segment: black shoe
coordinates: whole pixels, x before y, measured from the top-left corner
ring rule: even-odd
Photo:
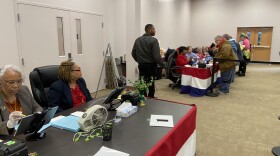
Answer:
[[[240,73],[237,75],[241,77],[244,76],[246,75],[243,73]]]
[[[235,74],[239,75],[240,73],[240,71],[237,71]]]

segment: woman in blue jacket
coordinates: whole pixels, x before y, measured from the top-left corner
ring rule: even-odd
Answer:
[[[91,94],[87,88],[85,80],[82,77],[81,68],[76,63],[69,61],[65,61],[60,64],[58,75],[59,79],[59,80],[53,83],[50,88],[48,92],[48,95],[49,107],[53,107],[58,106],[58,112],[74,107],[76,107],[82,104],[91,100],[92,100]]]

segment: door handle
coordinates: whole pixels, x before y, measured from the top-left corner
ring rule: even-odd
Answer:
[[[270,48],[270,46],[259,46],[253,45],[253,48]]]

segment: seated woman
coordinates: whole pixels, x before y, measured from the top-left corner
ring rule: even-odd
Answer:
[[[28,87],[23,85],[23,75],[19,67],[12,65],[6,65],[0,72],[0,110],[0,134],[3,135],[10,135],[14,132],[14,128],[18,122],[23,116],[24,113],[24,115],[28,115],[32,114],[36,112],[40,112],[43,110],[39,105],[33,98],[28,88]]]
[[[203,46],[201,49],[203,55],[205,56],[205,53],[208,52],[208,47],[207,46]]]
[[[176,66],[183,66],[188,64],[188,60],[186,56],[187,51],[187,47],[182,46],[178,48],[179,55],[177,56],[176,61]],[[179,70],[176,70],[177,73],[181,73],[181,70],[177,69]]]
[[[197,60],[198,60],[197,56],[193,51],[192,47],[190,46],[185,47],[187,48],[187,51],[186,56],[188,59],[189,64],[191,65],[196,64]]]
[[[208,65],[209,63],[213,58],[210,56],[208,52],[205,52],[205,61]]]
[[[80,67],[76,63],[69,61],[66,61],[62,62],[59,68],[58,76],[59,80],[53,83],[50,88],[48,92],[48,98],[49,106],[52,107],[58,106],[58,108],[57,112],[60,112],[67,109],[78,106],[82,104],[91,100],[92,100],[91,94],[87,88],[85,81],[82,77],[82,75]]]
[[[204,59],[204,55],[201,48],[197,48],[196,54],[199,61],[202,61]]]

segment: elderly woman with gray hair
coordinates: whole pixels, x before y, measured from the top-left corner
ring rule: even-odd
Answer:
[[[33,113],[42,111],[42,109],[39,105],[33,98],[28,88],[29,87],[24,86],[23,83],[23,75],[19,67],[12,65],[6,65],[5,67],[0,70],[0,135],[10,135],[14,132],[14,128],[18,122],[24,115],[28,115],[33,114]]]

